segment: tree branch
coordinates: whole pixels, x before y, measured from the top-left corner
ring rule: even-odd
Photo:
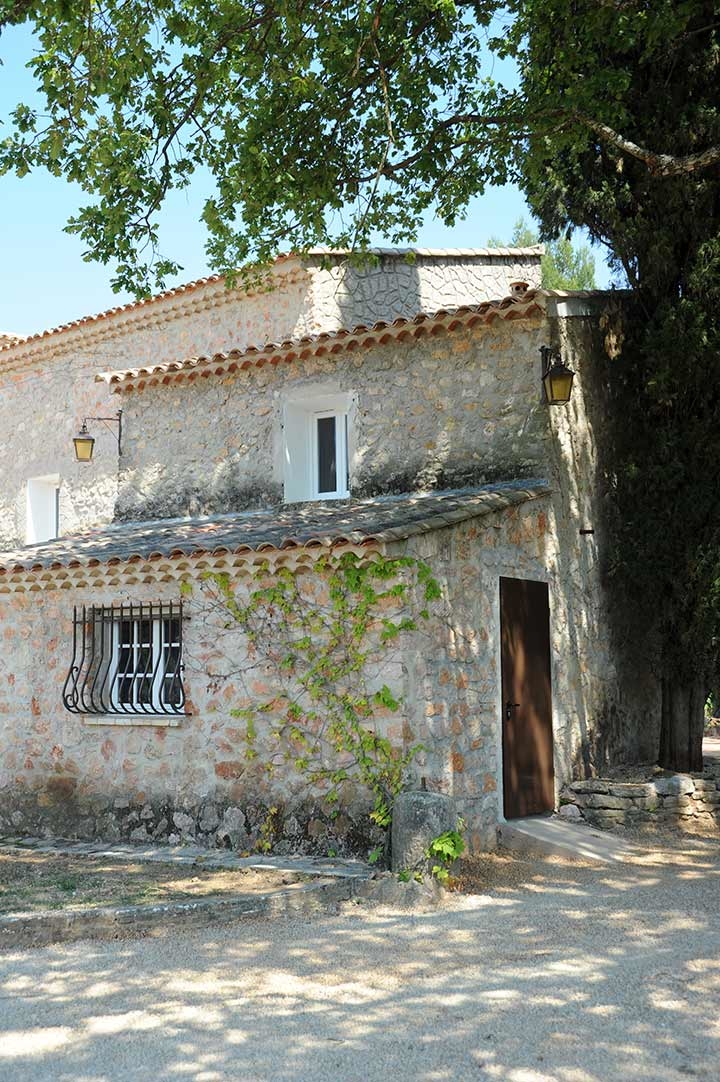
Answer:
[[[644,163],[652,175],[663,177],[677,176],[698,171],[720,163],[720,146],[711,147],[699,153],[682,156],[671,155],[655,152],[641,146],[626,138],[602,122],[575,113],[574,119],[592,130],[602,141],[615,147],[624,153]]]
[[[573,121],[593,131],[603,142],[644,163],[651,174],[662,177],[678,176],[692,173],[720,164],[720,146],[712,146],[701,152],[682,156],[660,153],[638,145],[602,122],[580,114],[554,109],[543,117],[535,117],[536,126],[539,119],[546,119],[557,125]],[[472,112],[449,117],[438,123],[436,130],[445,130],[459,126],[475,125],[485,127],[497,127],[518,125],[516,138],[527,138],[531,131],[527,117],[523,114],[484,114]],[[421,149],[397,162],[387,162],[384,168],[384,175],[389,177],[411,166],[425,154],[434,141],[431,137]]]

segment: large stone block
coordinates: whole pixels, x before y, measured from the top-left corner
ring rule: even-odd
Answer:
[[[694,779],[694,785],[696,792],[715,792],[717,788],[717,783],[715,779],[706,777],[704,778],[700,778]]]
[[[577,794],[608,794],[610,787],[609,782],[596,779],[590,779],[571,783],[568,787],[571,791]]]
[[[680,795],[678,796],[665,796],[663,802],[663,808],[685,808],[690,807],[693,803],[688,795]]]
[[[695,790],[695,782],[690,776],[682,774],[676,774],[668,777],[657,778],[654,783],[657,794],[665,796],[678,796],[691,793]]]
[[[588,795],[585,801],[586,808],[616,810],[621,811],[629,809],[632,805],[631,799],[611,796],[605,794],[597,793]]]
[[[616,783],[609,786],[609,794],[613,796],[629,798],[656,798],[657,790],[652,782],[639,784],[631,783]]]
[[[413,791],[400,794],[394,804],[391,841],[391,864],[393,871],[420,868],[427,863],[426,853],[429,845],[436,837],[456,827],[457,816],[453,799],[443,794],[420,791]]]

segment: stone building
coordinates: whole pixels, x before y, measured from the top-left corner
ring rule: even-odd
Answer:
[[[421,635],[401,635],[394,651],[378,660],[375,682],[399,692],[398,710],[378,710],[372,720],[399,750],[422,744],[408,769],[408,781],[453,795],[474,848],[492,845],[498,820],[553,809],[560,787],[598,755],[650,756],[655,733],[649,724],[639,746],[637,712],[652,716],[657,691],[650,677],[639,679],[609,626],[599,558],[602,530],[595,432],[602,426],[605,363],[600,328],[607,295],[550,293],[539,289],[540,249],[379,251],[372,265],[355,266],[340,252],[279,259],[264,280],[230,287],[215,277],[37,335],[0,339],[0,741],[0,830],[141,838],[175,836],[249,848],[262,836],[281,849],[357,845],[368,796],[349,783],[339,816],[323,790],[289,768],[269,775],[249,752],[237,711],[267,693],[267,673],[237,631],[226,649],[244,678],[216,672],[216,629],[202,617],[202,582],[218,572],[245,598],[259,567],[301,569],[312,590],[317,560],[329,553],[408,555],[428,564],[442,591]],[[552,346],[577,373],[569,405],[549,406],[542,392],[540,346]],[[84,418],[96,442],[92,462],[76,462],[72,440]],[[270,735],[258,734],[261,760]]]

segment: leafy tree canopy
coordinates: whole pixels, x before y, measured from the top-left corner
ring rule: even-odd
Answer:
[[[548,242],[541,263],[543,287],[549,289],[574,290],[586,290],[595,288],[595,262],[588,245],[583,244],[575,248],[569,236],[565,234],[556,240]],[[521,217],[516,222],[509,242],[493,236],[488,239],[488,247],[518,246],[523,247],[539,244],[540,234],[535,230]]]
[[[7,119],[0,149],[0,170],[22,173],[41,165],[82,185],[89,199],[69,225],[87,244],[90,258],[119,261],[115,285],[145,293],[178,267],[156,252],[158,211],[169,189],[187,187],[196,169],[208,168],[217,185],[202,214],[209,231],[209,258],[217,269],[231,270],[250,259],[266,260],[280,248],[303,248],[319,243],[363,248],[378,231],[394,244],[412,238],[428,208],[449,226],[463,214],[469,199],[490,184],[520,178],[545,185],[548,153],[576,158],[580,149],[634,165],[651,178],[702,172],[720,160],[713,110],[698,116],[690,134],[680,121],[661,136],[637,126],[630,86],[637,63],[651,68],[660,53],[670,63],[709,4],[671,0],[604,2],[597,0],[474,0],[411,0],[267,2],[187,0],[0,0],[0,27],[28,22],[36,33],[37,51],[28,59],[43,101],[42,109],[22,102]],[[499,86],[492,77],[492,56],[516,58],[521,74],[520,87]],[[571,209],[559,200],[547,216],[557,236]]]
[[[634,289],[622,312],[622,331],[613,330],[617,346],[606,378],[610,396],[602,432],[612,440],[600,479],[610,528],[608,569],[616,600],[616,619],[625,641],[647,644],[663,686],[660,761],[671,768],[700,769],[704,702],[720,671],[720,517],[715,493],[720,452],[720,289],[720,169],[705,152],[720,141],[720,22],[715,2],[576,4],[565,23],[556,4],[549,4],[547,20],[537,19],[528,40],[522,90],[529,101],[541,101],[544,96],[572,98],[586,116],[594,97],[597,113],[636,146],[654,146],[685,167],[665,170],[596,131],[591,138],[564,129],[542,140],[529,139],[523,166],[527,201],[549,236],[571,226],[584,226],[593,238],[605,242]],[[595,36],[605,18],[606,34]]]

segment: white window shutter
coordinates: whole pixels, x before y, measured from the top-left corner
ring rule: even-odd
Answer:
[[[29,479],[27,483],[27,510],[26,543],[30,544],[43,542],[57,537],[59,532],[58,511],[58,500],[59,478],[53,476]]]
[[[297,502],[309,499],[310,480],[309,473],[308,416],[306,410],[287,403],[284,412],[283,465],[285,502]]]

